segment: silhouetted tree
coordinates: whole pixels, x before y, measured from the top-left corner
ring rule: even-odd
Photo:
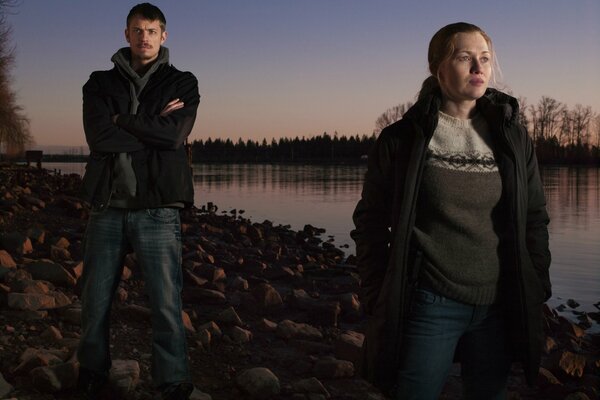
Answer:
[[[378,117],[375,123],[375,128],[373,132],[375,136],[379,134],[383,128],[401,119],[404,114],[414,103],[409,102],[405,102],[407,103],[402,103],[388,109],[382,114]]]
[[[26,146],[33,143],[29,128],[29,121],[23,112],[23,108],[16,103],[16,94],[11,88],[11,78],[10,71],[14,63],[14,49],[10,46],[11,38],[11,30],[6,19],[8,9],[15,6],[14,0],[0,0],[0,148],[4,145],[7,154],[14,155],[22,153]]]

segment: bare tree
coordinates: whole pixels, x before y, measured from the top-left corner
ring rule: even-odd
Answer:
[[[16,6],[15,0],[0,0],[0,148],[4,145],[7,153],[20,153],[29,145],[33,143],[33,140],[29,130],[29,120],[25,115],[21,106],[17,104],[15,92],[11,88],[11,78],[10,71],[14,64],[14,48],[10,47],[11,37],[11,30],[6,19],[7,10],[12,7]]]
[[[571,112],[573,135],[575,140],[575,144],[580,145],[585,145],[589,144],[590,128],[591,123],[593,118],[593,114],[592,110],[590,106],[585,106],[585,107],[580,104],[576,104],[575,108]]]
[[[388,109],[382,114],[378,117],[375,123],[375,128],[372,135],[377,135],[387,126],[401,119],[404,114],[414,104],[411,102],[405,102],[407,103],[402,103]]]
[[[600,114],[596,114],[595,119],[594,117],[594,122],[595,146],[596,148],[600,148]]]
[[[564,105],[560,102],[552,98],[543,95],[537,106],[532,106],[530,110],[531,110],[534,131],[533,134],[534,140],[544,140],[556,135],[559,126],[560,118]]]
[[[522,96],[518,97],[519,110],[517,119],[520,124],[526,128],[529,129],[529,119],[527,116],[528,105],[527,104],[527,98]]]
[[[565,106],[565,108],[561,110],[560,127],[558,133],[558,141],[561,146],[565,146],[569,144],[572,144],[573,140],[573,123],[571,114],[569,110]]]

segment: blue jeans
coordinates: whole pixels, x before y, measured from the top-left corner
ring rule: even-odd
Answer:
[[[181,291],[182,287],[181,254],[181,231],[179,210],[174,208],[162,208],[133,210],[110,208],[100,211],[92,211],[85,235],[82,283],[82,331],[78,352],[80,366],[96,373],[106,375],[111,365],[109,346],[109,317],[112,301],[120,280],[125,255],[133,249],[143,272],[152,315],[152,378],[157,386],[190,381],[185,331],[182,320]]]
[[[398,382],[395,399],[401,400],[416,399],[421,400],[438,399],[445,383],[457,349],[460,357],[463,388],[463,398],[468,399],[489,400],[506,398],[506,387],[511,361],[508,350],[505,320],[502,307],[498,305],[468,305],[444,297],[428,289],[418,288],[414,294],[413,303],[410,314],[405,326],[398,376]]]

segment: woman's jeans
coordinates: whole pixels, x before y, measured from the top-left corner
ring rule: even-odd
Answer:
[[[431,400],[438,399],[445,383],[457,349],[460,357],[464,399],[506,399],[506,387],[511,361],[506,342],[506,329],[502,306],[496,305],[468,305],[444,297],[428,289],[418,288],[415,293],[409,318],[406,322],[402,345],[402,350],[398,376],[398,383],[395,399],[400,400],[416,399],[421,400]]]
[[[85,235],[84,250],[84,263],[82,281],[82,331],[78,352],[80,366],[98,374],[107,375],[111,365],[109,349],[109,317],[112,301],[121,277],[125,255],[133,250],[142,269],[152,315],[152,378],[157,386],[174,383],[190,381],[185,333],[182,320],[181,303],[182,276],[181,265],[181,231],[179,210],[174,208],[161,208],[134,210],[110,208],[100,211],[92,211]]]

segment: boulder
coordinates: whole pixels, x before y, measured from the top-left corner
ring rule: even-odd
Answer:
[[[312,394],[321,394],[326,398],[330,398],[331,396],[330,394],[321,382],[315,377],[310,377],[312,378],[304,379],[294,382],[292,385],[292,390],[297,393]]]
[[[20,363],[12,370],[12,374],[19,375],[27,373],[36,368],[64,363],[63,361],[59,356],[49,351],[41,349],[27,348],[21,355],[19,359]]]
[[[12,385],[9,384],[4,378],[1,372],[0,374],[0,398],[3,398],[9,394],[13,389]]]
[[[586,361],[585,356],[573,353],[568,351],[565,351],[561,354],[558,365],[561,371],[570,376],[579,378],[583,376],[583,373],[585,369]]]
[[[109,375],[109,382],[111,386],[121,397],[125,397],[135,389],[140,377],[140,367],[138,362],[134,360],[113,360]]]
[[[222,332],[220,328],[214,321],[210,321],[198,327],[198,332],[200,332],[203,330],[205,330],[209,332],[212,338],[213,337],[219,338],[222,336]]]
[[[279,394],[281,389],[279,380],[273,372],[267,368],[258,367],[246,370],[239,375],[236,380],[237,385],[246,393],[255,399],[269,399]]]
[[[200,288],[187,288],[183,290],[182,297],[184,303],[201,304],[225,304],[227,301],[225,294],[219,291],[215,290]]]
[[[196,388],[195,387],[189,398],[189,400],[212,400],[212,397],[208,394],[201,391]]]
[[[10,254],[5,250],[0,250],[0,265],[1,267],[10,268],[15,268],[16,264],[14,260]]]
[[[206,263],[201,263],[194,269],[194,273],[209,281],[210,282],[214,282],[220,280],[226,279],[226,274],[223,268],[220,268],[210,264]]]
[[[354,366],[351,362],[344,360],[340,360],[333,358],[324,358],[317,361],[314,366],[313,371],[316,377],[324,379],[330,379],[351,377],[354,376]]]
[[[276,331],[276,335],[281,338],[286,339],[300,339],[317,340],[321,340],[323,337],[322,333],[316,328],[310,325],[302,323],[297,323],[293,321],[289,320],[282,320],[278,325]]]
[[[29,294],[17,293],[9,293],[7,296],[8,307],[13,309],[22,310],[35,311],[45,309],[51,309],[56,307],[56,302],[54,297],[46,294],[37,294],[33,293]]]
[[[18,232],[11,232],[13,233],[1,234],[0,237],[0,248],[7,250],[9,253],[18,255],[23,256],[21,255],[29,254],[33,252],[33,247],[30,239],[26,236]]]
[[[182,310],[182,319],[184,327],[188,332],[195,333],[196,331],[193,325],[189,315],[186,311]]]
[[[78,371],[78,364],[74,362],[70,362],[44,367],[39,367],[32,370],[30,374],[32,378],[32,383],[39,391],[47,393],[53,393],[75,387],[77,381]]]
[[[242,321],[237,313],[233,307],[229,307],[218,314],[215,318],[216,321],[227,325],[243,326],[244,325]]]
[[[362,347],[364,340],[364,334],[352,331],[346,331],[339,336],[334,343],[334,353],[337,359],[350,361],[357,366],[362,356]]]
[[[258,323],[258,329],[259,329],[266,332],[272,332],[276,331],[278,324],[265,318],[261,318]]]
[[[25,269],[32,275],[33,279],[45,280],[59,286],[70,287],[74,287],[76,283],[75,277],[59,264],[47,259],[41,259],[41,260],[30,263],[25,266]]]
[[[232,290],[248,290],[249,286],[248,281],[239,276],[236,276],[230,283],[229,285]]]
[[[69,251],[67,249],[55,246],[51,246],[50,249],[50,258],[54,261],[58,262],[71,260],[71,255]]]
[[[270,285],[265,283],[261,283],[252,289],[252,293],[259,306],[264,310],[272,310],[280,308],[283,304],[282,298],[278,291]]]
[[[63,338],[62,334],[59,329],[54,326],[51,325],[42,332],[40,336],[41,338],[51,342],[54,342],[59,340]]]
[[[251,331],[242,328],[238,326],[235,326],[229,330],[227,335],[233,342],[238,343],[247,343],[251,341],[253,336]]]

